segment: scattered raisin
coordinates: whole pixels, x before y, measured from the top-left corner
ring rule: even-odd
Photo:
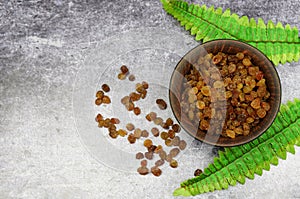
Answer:
[[[155,164],[157,166],[162,166],[163,165],[165,161],[162,159],[160,159],[156,161]]]
[[[102,102],[105,104],[110,104],[111,102],[110,98],[108,96],[104,96],[102,99]]]
[[[127,135],[127,132],[125,131],[126,130],[120,129],[117,131],[119,135],[123,137]]]
[[[102,99],[104,95],[104,92],[100,90],[101,91],[97,91],[96,96],[98,98]]]
[[[177,133],[180,132],[181,128],[178,124],[174,124],[173,123],[172,128],[174,131],[175,132]]]
[[[152,140],[148,139],[147,138],[144,142],[144,146],[148,148],[149,147],[153,144]]]
[[[103,84],[102,87],[101,87],[104,92],[109,92],[110,91],[110,87],[106,84]]]
[[[128,77],[129,81],[135,81],[135,76],[132,74]]]
[[[136,142],[136,138],[132,133],[130,134],[129,134],[127,138],[130,144],[132,144]]]
[[[146,167],[147,165],[147,160],[142,160],[140,163],[142,167]],[[143,156],[144,156],[144,155],[143,154]]]
[[[112,124],[119,124],[120,122],[121,121],[117,118],[111,118],[111,120],[110,120]]]
[[[180,150],[184,150],[186,148],[187,144],[184,140],[180,140],[179,145]]]
[[[170,150],[170,154],[172,158],[177,156],[180,152],[179,148],[174,148]]]
[[[135,115],[139,115],[141,112],[141,111],[139,107],[135,107],[134,106],[133,111]]]
[[[172,159],[170,162],[170,166],[173,168],[177,168],[178,166],[178,162],[176,160]]]
[[[162,173],[161,169],[160,169],[156,166],[155,166],[151,168],[151,173],[155,176],[160,176]]]
[[[120,69],[123,74],[127,74],[129,70],[126,65],[122,65]]]
[[[162,99],[158,99],[157,98],[156,103],[161,110],[165,110],[167,107],[167,103]]]
[[[128,123],[127,125],[126,123],[126,128],[128,131],[132,131],[136,128],[135,127],[132,123]]]
[[[122,73],[119,73],[118,75],[118,79],[123,80],[126,78],[126,75]]]
[[[149,173],[149,169],[146,167],[139,167],[137,170],[137,172],[141,175],[147,175]]]
[[[200,169],[196,169],[194,173],[194,176],[199,176],[204,172]]]
[[[103,97],[102,99],[100,98],[98,98],[95,100],[95,104],[99,106],[100,105],[101,105],[103,101]]]
[[[142,133],[141,136],[144,137],[148,137],[149,136],[149,132],[146,130],[144,130],[140,133]]]
[[[158,137],[160,132],[159,133],[159,129],[155,127],[151,129],[151,131],[154,137]]]
[[[153,152],[145,152],[145,156],[148,160],[152,160],[153,158]]]
[[[144,154],[142,152],[138,152],[136,155],[136,159],[143,159],[144,158]]]

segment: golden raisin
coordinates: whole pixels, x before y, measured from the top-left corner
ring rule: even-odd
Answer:
[[[205,96],[210,96],[211,95],[211,91],[209,86],[203,86],[201,90],[201,93]]]
[[[163,123],[163,119],[159,117],[158,117],[154,119],[154,123],[157,125],[159,125]]]
[[[248,67],[252,65],[252,64],[249,58],[244,58],[242,62],[246,67]]]
[[[270,109],[270,104],[266,102],[261,102],[261,106],[265,111],[269,111]]]
[[[130,92],[129,98],[130,96],[130,100],[134,101],[138,101],[141,97],[141,95],[137,93],[133,92],[131,94]]]
[[[139,115],[141,112],[141,111],[139,107],[135,107],[134,106],[133,111],[135,115]]]
[[[99,106],[100,105],[102,104],[103,100],[101,98],[97,98],[95,101],[95,104]]]
[[[153,144],[152,140],[148,139],[147,138],[144,142],[144,146],[148,148],[149,147]]]
[[[227,129],[226,131],[226,135],[231,138],[235,138],[235,132],[233,130]]]
[[[134,131],[134,135],[133,133],[134,137],[139,139],[142,135],[142,130],[138,128],[137,127]]]
[[[132,134],[129,134],[127,138],[130,144],[132,144],[136,142],[136,137],[133,137],[135,136],[131,133]]]
[[[209,124],[207,120],[201,120],[200,123],[200,129],[203,130],[208,130],[209,126]]]
[[[201,110],[205,108],[205,103],[202,101],[197,101],[196,106],[197,108]]]
[[[169,136],[167,132],[161,132],[160,137],[164,140],[168,139]]]
[[[253,100],[250,105],[251,105],[251,107],[255,109],[259,109],[260,107],[260,100],[261,102],[260,98],[257,98]]]
[[[170,166],[173,168],[177,168],[178,166],[178,162],[176,160],[172,159],[170,162]]]
[[[266,115],[266,110],[262,108],[259,108],[256,112],[257,116],[260,118],[264,118]]]
[[[101,91],[97,91],[96,96],[98,98],[102,99],[104,95],[104,92],[100,90]]]
[[[172,140],[170,139],[166,139],[165,141],[165,145],[168,146],[172,146]]]
[[[214,88],[220,88],[224,87],[224,82],[222,81],[215,81],[213,85]]]
[[[127,132],[125,131],[126,130],[120,129],[117,131],[119,135],[123,137],[127,135]]]
[[[118,75],[118,79],[123,80],[126,78],[126,75],[122,73],[119,73]]]
[[[166,121],[166,125],[168,126],[172,126],[173,124],[173,120],[170,118],[169,117]]]
[[[110,98],[108,96],[104,96],[102,99],[104,104],[110,104],[111,102]]]
[[[236,55],[236,57],[240,60],[242,60],[244,58],[244,54],[242,52],[238,52]]]

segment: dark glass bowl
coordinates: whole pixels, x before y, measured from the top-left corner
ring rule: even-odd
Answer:
[[[182,127],[191,135],[197,139],[206,143],[218,146],[233,146],[246,143],[258,137],[268,129],[274,120],[279,110],[281,102],[281,86],[279,77],[275,68],[271,61],[260,51],[254,47],[242,42],[234,40],[215,40],[200,45],[189,51],[179,62],[173,72],[170,82],[170,88],[169,95],[171,108],[176,118]],[[271,109],[268,111],[266,116],[254,127],[253,127],[248,135],[241,135],[234,138],[225,137],[203,132],[198,129],[199,121],[191,121],[186,113],[183,112],[179,100],[183,91],[182,92],[182,87],[185,80],[184,76],[189,70],[191,64],[200,56],[204,56],[209,53],[217,54],[215,53],[222,52],[228,54],[235,54],[242,51],[245,55],[249,55],[252,59],[251,60],[254,65],[259,66],[260,70],[264,73],[264,77],[266,80],[267,87],[270,93],[269,101]]]

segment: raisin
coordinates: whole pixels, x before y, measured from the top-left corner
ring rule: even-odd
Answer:
[[[151,173],[155,176],[160,176],[162,173],[161,169],[160,169],[156,166],[155,166],[151,168]]]
[[[129,71],[129,70],[126,65],[122,65],[120,69],[123,74],[127,74]]]
[[[204,172],[200,169],[196,169],[194,173],[194,176],[199,176]]]
[[[156,103],[161,110],[165,110],[167,107],[167,103],[162,99],[158,99],[157,98]]]
[[[110,91],[110,87],[106,84],[103,84],[102,87],[101,87],[104,92],[109,92]]]
[[[144,158],[144,154],[142,152],[138,152],[136,155],[136,159],[143,159]]]

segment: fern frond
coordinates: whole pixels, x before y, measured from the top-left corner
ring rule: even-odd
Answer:
[[[250,142],[239,146],[225,148],[225,151],[219,151],[219,157],[214,158],[213,163],[208,165],[200,176],[187,180],[181,183],[181,188],[174,190],[174,196],[180,195],[187,196],[200,194],[206,192],[222,189],[227,189],[229,185],[233,186],[238,182],[244,185],[245,181],[245,178],[254,179],[254,174],[262,175],[263,170],[270,171],[270,164],[277,165],[278,163],[278,158],[286,159],[286,153],[289,152],[293,154],[295,153],[294,145],[300,146],[300,100],[295,98],[294,102],[288,102],[287,105],[281,105],[280,111],[272,125],[264,134]]]
[[[169,1],[163,0],[162,2],[164,10],[178,20],[185,29],[190,31],[192,36],[193,34],[196,40],[203,40],[203,42],[218,39],[233,39],[243,41],[259,49],[276,65],[299,60],[300,58],[300,40],[298,36],[298,29],[295,27],[291,28],[289,24],[283,27],[282,23],[274,24],[271,20],[266,24],[260,17],[256,23],[254,18],[250,19],[246,16],[239,17],[237,14],[233,13],[228,9],[223,12],[222,8],[215,9],[214,7],[207,8],[206,5],[201,6],[192,4],[189,5],[187,2],[174,0]]]

